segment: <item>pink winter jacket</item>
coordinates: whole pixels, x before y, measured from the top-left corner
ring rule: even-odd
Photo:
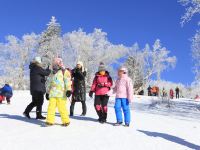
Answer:
[[[97,73],[96,74],[95,79],[94,77],[93,83],[91,89],[91,91],[95,92],[95,95],[106,95],[110,89],[112,85],[113,84],[112,79],[109,74],[110,73],[106,72],[106,75],[102,76]]]
[[[129,101],[130,103],[133,99],[133,84],[131,79],[125,74],[124,74],[122,78],[118,78],[116,81],[115,86],[113,89],[113,93],[116,93],[116,98],[127,98]]]

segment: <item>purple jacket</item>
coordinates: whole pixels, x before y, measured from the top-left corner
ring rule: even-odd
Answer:
[[[133,99],[133,84],[131,79],[125,74],[124,74],[122,78],[118,78],[116,81],[115,86],[113,89],[113,93],[116,93],[116,98],[127,98],[129,101],[130,103]]]

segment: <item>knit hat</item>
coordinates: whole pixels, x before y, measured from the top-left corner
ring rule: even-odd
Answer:
[[[56,57],[58,58],[54,58],[53,62],[53,66],[57,65],[58,66],[61,68],[64,68],[64,66],[62,58]]]
[[[101,71],[106,71],[106,68],[104,63],[102,62],[100,62],[98,69],[99,73]]]
[[[34,58],[34,61],[37,63],[41,64],[42,62],[41,57],[38,57],[38,56]]]
[[[124,71],[124,73],[128,73],[128,71],[126,67],[121,67],[120,66],[119,71]]]

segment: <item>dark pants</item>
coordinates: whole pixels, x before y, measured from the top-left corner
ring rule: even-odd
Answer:
[[[148,91],[148,96],[152,96],[151,91]]]
[[[86,102],[84,101],[80,101],[82,104],[82,115],[86,115],[87,109]],[[70,108],[70,115],[73,115],[74,113],[74,109],[76,101],[72,101]]]
[[[36,108],[36,114],[37,116],[41,116],[42,111],[42,107],[44,100],[44,93],[42,92],[35,91],[33,92],[32,93],[32,101],[27,107],[25,110],[26,113],[30,113],[35,106]]]
[[[109,96],[103,95],[96,95],[95,98],[94,106],[98,116],[99,116],[99,121],[103,121],[105,122],[107,118],[107,108],[108,110],[107,106],[109,98]]]
[[[179,99],[179,92],[177,92],[176,95],[176,99]]]
[[[6,99],[7,103],[11,103],[10,102],[11,97],[6,97]]]

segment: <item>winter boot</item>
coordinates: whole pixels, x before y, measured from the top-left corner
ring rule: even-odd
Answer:
[[[81,116],[86,116],[86,114],[82,113]]]
[[[31,119],[31,118],[28,112],[24,112],[23,114],[26,118]]]
[[[102,115],[102,111],[100,110],[101,111],[97,111],[97,114],[99,117],[98,121],[101,123],[102,123],[102,118],[103,120]]]
[[[42,116],[37,116],[36,119],[41,120],[45,120],[47,118],[45,117],[41,115]]]
[[[64,127],[66,127],[70,125],[70,123],[65,123],[61,125]]]
[[[102,113],[102,122],[105,123],[107,122],[107,113],[103,112],[105,113]]]
[[[47,117],[42,116],[41,113],[42,112],[37,112],[36,115],[36,119],[43,120],[47,119],[45,118]]]
[[[113,125],[115,126],[121,126],[122,124],[122,122],[118,122]]]
[[[125,125],[125,127],[129,127],[130,126],[127,122]]]
[[[46,126],[53,126],[53,124],[51,123],[46,122]]]

